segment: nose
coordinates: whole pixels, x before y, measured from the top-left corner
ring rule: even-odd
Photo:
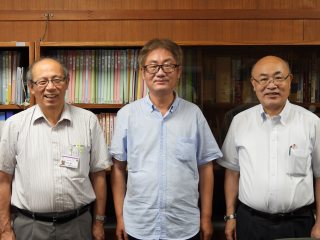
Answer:
[[[276,88],[277,86],[275,82],[275,80],[276,79],[272,78],[268,81],[267,86],[269,88]]]
[[[165,72],[163,70],[163,66],[160,66],[158,72],[155,74],[160,75],[158,74],[162,75],[165,75]]]
[[[48,80],[48,84],[47,84],[46,88],[55,88],[55,86],[53,82],[51,81],[53,80]]]

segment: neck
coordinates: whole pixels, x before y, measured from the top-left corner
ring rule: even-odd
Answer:
[[[175,96],[174,92],[169,93],[171,94],[161,95],[155,95],[151,93],[149,95],[152,102],[157,108],[161,113],[163,115],[168,111],[173,102],[175,98]]]
[[[264,108],[265,113],[267,114],[271,117],[276,116],[280,114],[284,107],[284,105],[282,108],[272,109],[268,108]]]
[[[53,109],[47,108],[43,109],[41,108],[42,111],[44,115],[49,122],[49,123],[52,127],[56,125],[60,118],[63,110],[63,106],[62,108],[51,108]]]

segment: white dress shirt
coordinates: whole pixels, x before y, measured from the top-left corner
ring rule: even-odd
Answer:
[[[219,164],[225,167],[236,171],[240,171],[239,190],[239,200],[251,207],[257,210],[272,213],[289,212],[300,207],[310,204],[314,202],[313,180],[313,176],[320,177],[320,120],[316,115],[301,107],[292,104],[288,101],[280,114],[270,118],[263,110],[262,105],[258,105],[240,113],[234,117],[223,145],[222,150],[224,157],[218,160]]]
[[[65,104],[64,110],[59,121],[54,127],[50,126],[38,105],[32,107],[26,110],[14,115],[6,121],[1,138],[0,149],[0,170],[13,175],[12,192],[11,203],[17,207],[37,212],[45,212],[64,211],[74,209],[89,203],[95,200],[95,194],[89,176],[89,172],[94,172],[106,169],[112,164],[106,145],[100,125],[96,116],[91,112],[80,108]],[[67,160],[70,159],[79,159],[77,167],[67,167],[61,166],[61,160]]]

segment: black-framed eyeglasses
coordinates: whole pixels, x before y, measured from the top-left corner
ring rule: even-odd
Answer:
[[[255,77],[251,76],[252,79],[262,86],[264,86],[268,85],[272,80],[274,84],[280,84],[286,80],[287,80],[287,79],[291,74],[292,73],[288,73],[288,74],[285,78],[284,76],[280,74],[276,74],[272,76],[264,76],[260,79],[259,80],[254,78]]]
[[[43,78],[36,81],[33,81],[31,82],[39,87],[46,87],[51,80],[51,83],[55,86],[62,86],[66,80],[66,77],[55,77],[51,79]]]
[[[164,73],[170,73],[174,72],[177,67],[179,67],[179,65],[177,64],[164,64],[160,65],[154,64],[150,64],[142,67],[145,71],[151,74],[153,74],[157,73],[160,69],[161,68]]]

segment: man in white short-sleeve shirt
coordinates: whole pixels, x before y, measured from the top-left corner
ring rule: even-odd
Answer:
[[[108,154],[102,130],[96,116],[89,111],[66,104],[64,98],[69,83],[67,70],[61,63],[51,58],[44,58],[31,65],[27,74],[27,78],[30,91],[35,97],[37,104],[24,111],[18,113],[7,120],[2,132],[0,147],[0,230],[2,239],[27,239],[97,239],[104,239],[104,231],[103,222],[105,213],[106,193],[106,182],[105,171],[112,163]],[[15,213],[11,215],[10,204],[12,204]],[[91,206],[93,210],[93,222],[90,211]]]
[[[287,63],[283,59],[273,56],[267,56],[259,60],[253,67],[251,82],[260,104],[238,114],[234,117],[228,132],[222,148],[224,157],[217,162],[226,168],[225,177],[226,211],[226,227],[225,232],[227,240],[234,239],[266,240],[281,238],[320,237],[320,208],[320,120],[316,115],[301,107],[290,103],[288,99],[290,92],[291,81],[293,77]],[[314,201],[315,196],[317,221],[315,221],[311,205]],[[313,177],[315,177],[315,194],[313,184]],[[236,208],[238,198],[240,203]]]

